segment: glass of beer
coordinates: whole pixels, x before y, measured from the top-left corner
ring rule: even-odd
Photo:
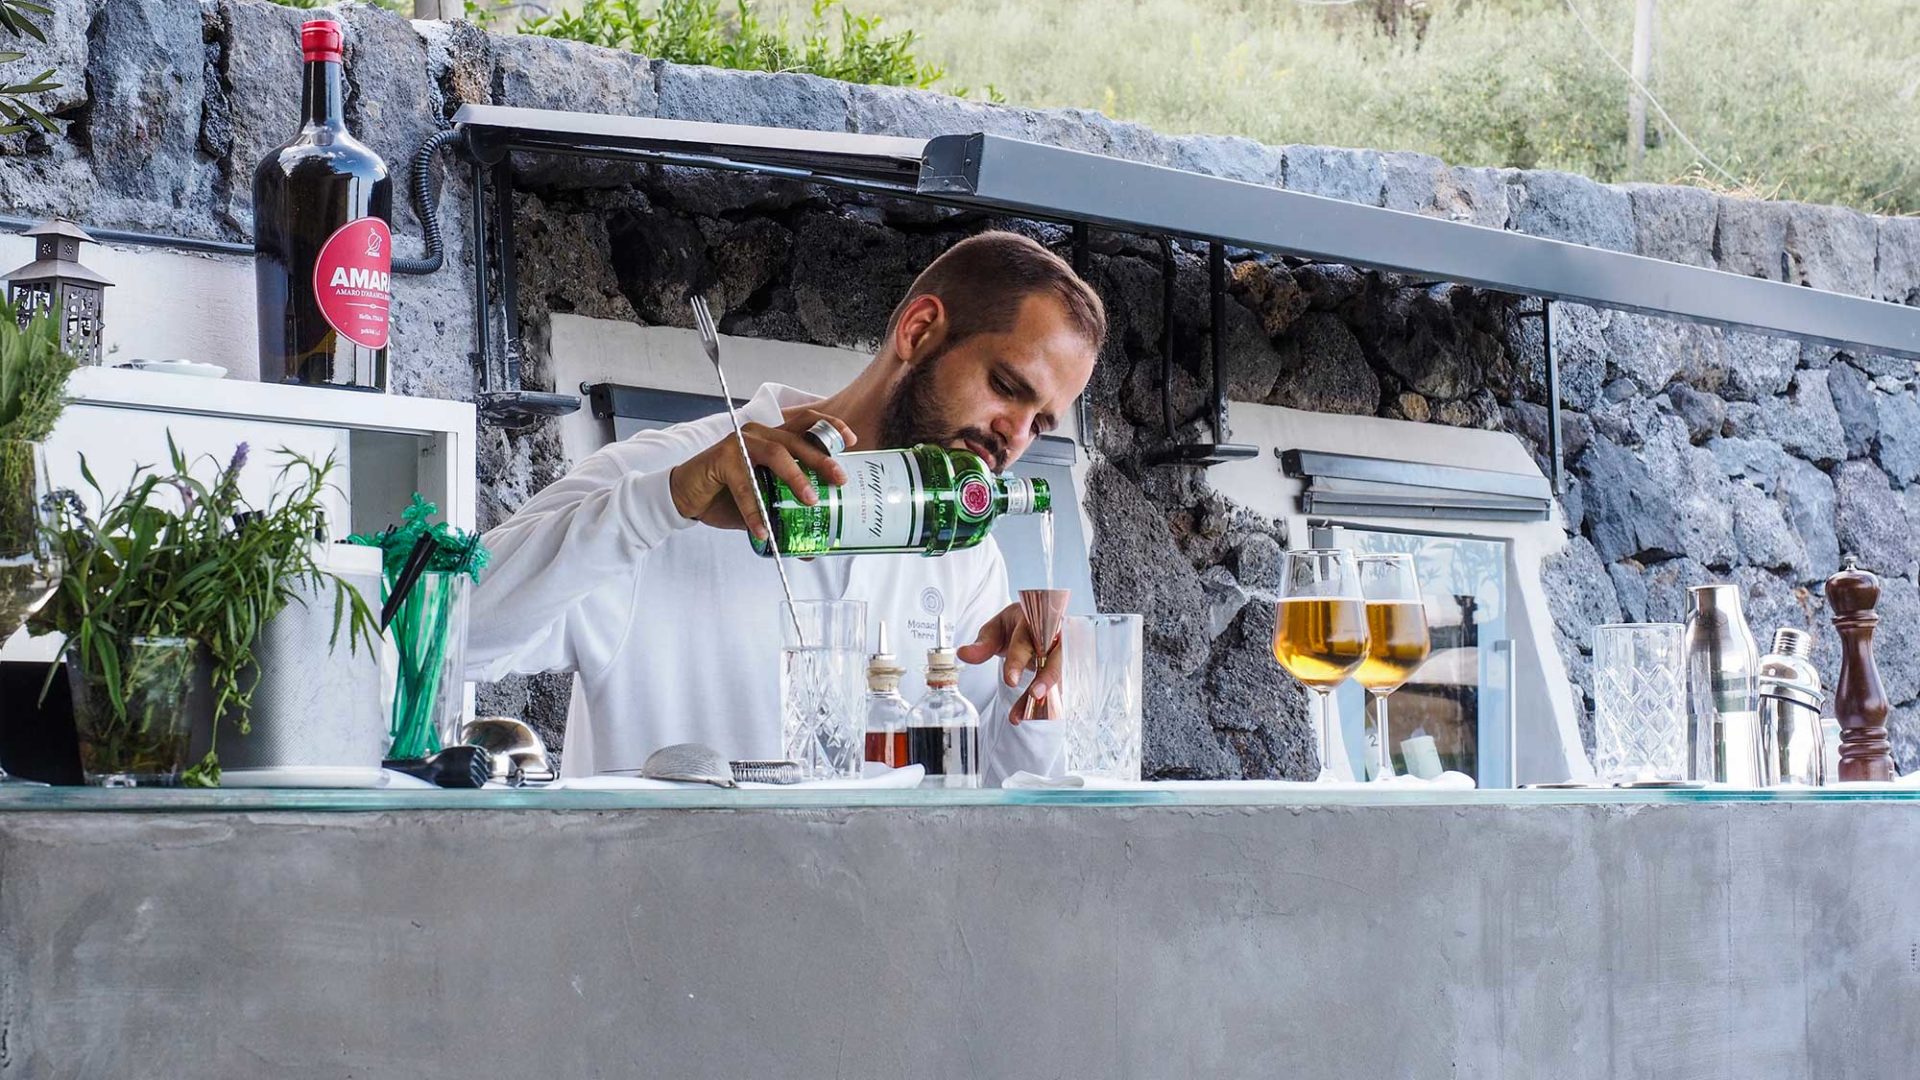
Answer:
[[[1354,678],[1367,692],[1373,718],[1368,733],[1368,747],[1376,781],[1394,776],[1387,697],[1405,683],[1431,652],[1428,626],[1412,556],[1402,553],[1358,555],[1354,560],[1365,604],[1368,638],[1367,656],[1354,673]]]
[[[1367,656],[1368,632],[1365,605],[1351,556],[1342,549],[1309,549],[1286,552],[1281,598],[1278,603],[1273,648],[1277,662],[1315,694],[1316,731],[1320,757],[1319,782],[1329,782],[1337,779],[1330,765],[1332,758],[1331,692],[1353,672]]]

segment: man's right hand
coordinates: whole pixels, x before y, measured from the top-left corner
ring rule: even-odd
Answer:
[[[720,441],[670,471],[670,486],[674,507],[683,517],[719,528],[746,529],[755,539],[765,541],[769,534],[757,507],[754,475],[743,460],[739,441],[730,430]],[[741,426],[747,452],[754,464],[765,466],[790,486],[803,504],[814,505],[819,497],[803,470],[809,468],[837,486],[846,482],[845,472],[806,431],[819,421],[826,420],[838,429],[848,449],[856,443],[854,433],[843,421],[807,407],[786,411],[784,423],[776,428],[750,422]]]

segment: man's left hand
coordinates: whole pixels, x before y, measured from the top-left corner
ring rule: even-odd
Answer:
[[[958,659],[970,664],[984,663],[997,656],[1003,658],[1002,681],[1008,687],[1016,686],[1023,672],[1036,667],[1036,645],[1031,628],[1020,605],[1013,602],[983,626],[975,642],[957,650]],[[1027,712],[1029,699],[1035,703],[1045,700],[1058,684],[1060,676],[1060,642],[1055,639],[1027,692],[1014,706],[1009,716],[1010,723],[1018,724]]]

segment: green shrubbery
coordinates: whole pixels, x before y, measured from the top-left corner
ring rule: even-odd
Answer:
[[[36,128],[48,132],[58,132],[57,124],[26,98],[60,88],[61,84],[51,82],[52,70],[48,69],[23,82],[14,82],[0,75],[0,135],[13,134]],[[45,31],[34,19],[52,14],[51,8],[31,0],[0,0],[0,40],[31,38],[42,43],[46,41]],[[25,58],[27,54],[16,49],[0,49],[0,67]]]
[[[1607,180],[1694,181],[1766,195],[1842,203],[1880,211],[1920,213],[1920,77],[1911,60],[1920,50],[1920,5],[1908,0],[1851,0],[1843,5],[1784,0],[1661,0],[1653,87],[1676,121],[1734,180],[1718,175],[1650,115],[1651,144],[1639,169],[1629,169],[1625,144],[1627,82],[1600,49],[1624,61],[1629,51],[1632,0],[1576,0],[1601,42],[1588,40],[1562,0],[1436,0],[1399,6],[1414,13],[1390,33],[1380,15],[1394,0],[1334,8],[1275,0],[987,0],[862,0],[863,10],[914,26],[921,52],[962,80],[994,84],[1020,104],[1092,107],[1168,131],[1242,134],[1276,144],[1300,142],[1428,151],[1455,163],[1567,169]],[[760,0],[770,15],[808,0]]]
[[[835,0],[811,0],[796,36],[789,16],[783,14],[770,22],[763,18],[750,0],[735,0],[730,13],[719,0],[586,0],[574,11],[528,18],[519,25],[520,32],[595,43],[679,63],[768,71],[798,72],[859,83],[931,87],[946,77],[943,68],[917,60],[914,54],[917,36],[913,31],[884,33],[880,18],[855,14]],[[837,32],[829,17],[837,10]]]

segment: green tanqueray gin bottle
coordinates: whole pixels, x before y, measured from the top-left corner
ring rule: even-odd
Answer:
[[[1052,505],[1046,480],[992,475],[981,458],[969,451],[922,444],[909,449],[837,454],[834,459],[846,470],[848,484],[834,487],[807,469],[820,499],[813,507],[802,504],[788,484],[761,465],[755,471],[781,553],[792,556],[870,553],[921,553],[931,557],[978,545],[999,515],[1049,512]],[[765,541],[752,540],[757,553],[769,557],[774,553]]]

